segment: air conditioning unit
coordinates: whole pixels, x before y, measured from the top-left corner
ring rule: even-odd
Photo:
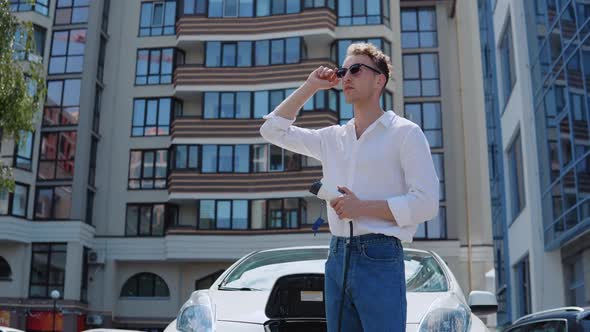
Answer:
[[[86,325],[93,326],[99,326],[103,324],[103,320],[101,315],[95,314],[88,314],[86,318]]]
[[[90,250],[88,253],[87,260],[88,264],[104,264],[105,262],[105,258],[103,253],[94,250]]]

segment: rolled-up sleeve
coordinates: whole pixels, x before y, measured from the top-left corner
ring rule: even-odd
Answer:
[[[432,219],[437,216],[439,207],[439,182],[433,162],[428,141],[419,127],[415,126],[410,129],[402,144],[401,157],[401,162],[408,191],[406,194],[389,198],[387,201],[389,208],[399,226],[403,227],[410,226],[415,226],[421,223]]]
[[[266,120],[260,129],[260,134],[264,139],[273,144],[282,148],[304,155],[309,156],[321,161],[323,153],[323,141],[322,136],[329,127],[320,129],[310,129],[293,126],[294,119],[287,119],[277,115],[273,111],[263,117]]]

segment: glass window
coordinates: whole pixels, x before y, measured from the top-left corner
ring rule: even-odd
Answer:
[[[284,205],[285,227],[288,228],[295,229],[299,227],[299,198],[290,198],[284,200]]]
[[[213,173],[217,172],[217,145],[202,145],[202,152],[203,153],[202,160],[202,173]]]
[[[268,200],[268,214],[267,227],[268,229],[279,228],[283,228],[283,217],[282,200]]]
[[[227,229],[231,228],[231,213],[232,201],[217,201],[216,220],[216,229]]]
[[[15,34],[15,38],[13,46],[15,53],[15,59],[22,60],[26,60],[34,62],[41,62],[44,55],[46,34],[46,29],[40,26],[33,24],[33,33],[34,43],[32,46],[32,53],[28,54],[24,52],[27,42],[27,35],[25,29],[17,28]]]
[[[436,14],[435,8],[431,7],[424,7],[420,8],[406,8],[402,9],[401,14],[402,44],[402,48],[430,48],[437,47],[437,37]]]
[[[286,39],[286,56],[285,63],[299,63],[300,61],[300,49],[301,51],[300,45],[301,39],[298,37],[294,38],[290,38]]]
[[[238,0],[224,0],[223,9],[223,16],[226,17],[237,17],[238,15]]]
[[[220,144],[218,152],[219,153],[218,168],[218,172],[233,172],[233,160],[234,162],[233,153],[233,146],[229,146],[221,145]]]
[[[580,306],[585,306],[586,304],[585,296],[586,292],[586,288],[584,278],[584,267],[582,255],[578,255],[572,259],[571,263],[565,265],[567,274],[567,300],[569,305]]]
[[[270,91],[270,106],[269,110],[274,110],[285,98],[284,94],[284,90],[274,90]]]
[[[285,45],[284,41],[283,39],[279,39],[277,40],[272,40],[271,43],[271,64],[280,64],[284,63]]]
[[[219,101],[220,93],[216,92],[205,92],[204,95],[204,118],[206,119],[219,118]]]
[[[205,13],[206,4],[207,0],[185,0],[184,2],[184,6],[183,10],[184,14],[204,15]]]
[[[517,264],[514,269],[515,275],[515,281],[517,296],[517,316],[521,317],[525,315],[530,314],[532,310],[531,300],[530,279],[530,268],[529,259],[527,255],[526,257]]]
[[[199,145],[174,145],[173,148],[174,153],[173,154],[174,161],[173,164],[174,169],[191,169],[195,170],[198,169],[199,153]]]
[[[440,190],[439,195],[439,199],[442,201],[446,200],[445,199],[445,182],[444,161],[444,157],[442,153],[432,153],[433,164],[434,164],[438,179],[439,178],[440,183],[439,188]]]
[[[222,46],[222,66],[233,67],[237,66],[236,65],[237,51],[237,44],[235,43],[223,43]]]
[[[235,118],[242,118],[246,119],[251,117],[251,93],[247,92],[238,92],[236,95],[236,109],[235,114],[236,114]]]
[[[253,168],[253,172],[268,172],[268,150],[269,144],[259,144],[257,145],[253,145],[253,156],[252,160]]]
[[[120,297],[170,297],[169,289],[165,281],[157,275],[152,273],[140,273],[133,276],[126,281],[121,290]]]
[[[254,8],[254,0],[240,0],[239,3],[239,16],[244,17],[252,17],[254,13],[253,14]]]
[[[404,78],[404,96],[409,97],[432,96],[440,96],[439,79],[438,54],[434,53],[423,53],[421,54],[407,54],[403,56]]]
[[[71,24],[88,23],[88,16],[89,0],[57,0],[55,15],[55,25],[64,25]]]
[[[269,65],[270,61],[269,60],[270,53],[269,48],[269,44],[270,44],[269,40],[261,40],[255,42],[255,54],[256,52],[255,65],[258,66],[262,66]]]
[[[286,0],[275,0],[271,1],[272,6],[271,9],[272,15],[276,15],[285,14]]]
[[[145,36],[175,35],[176,7],[176,1],[169,0],[164,2],[142,2],[141,6],[139,34],[140,37]]]
[[[525,198],[524,177],[523,170],[522,149],[520,132],[518,132],[512,143],[509,147],[507,151],[508,170],[510,189],[510,195],[509,204],[511,208],[511,217],[513,221],[521,212],[525,205]]]
[[[48,16],[49,12],[49,0],[38,0],[34,1],[28,0],[9,0],[10,10],[14,12],[29,11],[34,11],[43,15]]]
[[[256,3],[256,16],[269,16],[270,14],[270,8],[271,0],[257,0]]]
[[[248,217],[249,215],[248,200],[220,200],[216,201],[212,200],[202,200],[200,205],[201,209],[199,224],[201,229],[248,229]]]
[[[25,184],[15,183],[14,192],[10,193],[6,191],[0,192],[0,215],[10,215],[18,217],[26,218],[27,214],[28,194],[29,186]]]
[[[242,67],[248,67],[252,66],[252,42],[250,41],[242,41],[237,43],[238,45],[237,62],[237,66]]]
[[[50,294],[52,290],[58,290],[62,299],[64,295],[66,265],[67,245],[59,243],[32,243],[31,266],[31,273],[29,281],[29,297],[34,298],[50,298]]]
[[[222,17],[223,13],[223,1],[221,0],[209,0],[208,5],[208,16],[211,17]]]
[[[91,186],[95,186],[96,165],[97,163],[97,152],[98,138],[92,136],[91,141],[90,158],[89,173],[88,182]]]
[[[254,66],[265,66],[272,64],[299,63],[301,60],[301,38],[296,37],[295,38],[268,40],[260,40],[253,42],[249,41],[235,42],[227,42],[211,41],[206,43],[206,56],[205,63],[207,67],[217,67],[221,66],[232,67],[238,66],[245,67],[252,66],[252,55],[255,55]],[[252,49],[254,44],[254,52]]]
[[[299,13],[301,10],[301,1],[299,0],[286,0],[286,13],[288,14],[295,13]]]
[[[266,221],[267,219],[266,214],[267,208],[266,210],[267,203],[266,205],[267,200],[251,200],[251,211],[250,218],[251,222],[250,229],[266,229]]]
[[[415,237],[417,238],[432,239],[447,239],[446,228],[446,207],[440,207],[439,212],[435,218],[426,222],[419,224]]]
[[[431,148],[440,148],[443,146],[442,125],[442,120],[441,116],[440,103],[436,102],[437,103],[409,103],[405,105],[405,116],[407,118],[421,127],[429,143]]]
[[[383,10],[381,1],[377,0],[338,0],[338,25],[370,25],[383,24],[385,20],[382,17]],[[388,13],[384,13],[383,15],[388,17]],[[388,23],[387,19],[386,23]]]
[[[8,215],[9,213],[10,198],[10,194],[7,190],[4,190],[0,191],[0,215]]]
[[[254,94],[254,117],[257,118],[262,118],[262,117],[270,112],[269,101],[269,92],[267,91],[256,91]]]
[[[235,148],[234,159],[235,157],[234,164],[234,171],[238,173],[248,173],[249,171],[250,149],[250,145],[236,145]]]
[[[507,26],[501,38],[499,51],[500,55],[501,81],[503,105],[506,105],[516,81],[516,72],[514,56],[514,52],[512,38],[512,32],[510,20],[510,16],[507,17]]]
[[[70,219],[72,187],[70,186],[56,186],[54,187],[37,187],[36,191],[35,206],[35,219]]]
[[[15,143],[15,152],[14,167],[25,170],[30,171],[32,168],[32,157],[34,137],[34,133],[30,132],[21,131],[19,141]]]
[[[198,229],[213,229],[215,220],[216,219],[215,214],[215,200],[201,200],[199,208],[199,216]]]
[[[71,79],[69,80],[51,80],[47,82],[47,94],[43,114],[43,126],[74,125],[78,124],[80,104],[80,89],[81,79]]]
[[[127,209],[125,233],[126,236],[163,236],[166,228],[166,212],[172,211],[174,206],[162,204],[128,204]]]
[[[283,156],[283,150],[279,147],[271,144],[270,149],[270,156],[269,171],[284,171]]]
[[[235,94],[230,92],[223,92],[225,93],[221,93],[221,99],[220,118],[235,118],[235,102],[234,100]]]
[[[16,183],[14,192],[12,195],[12,199],[11,214],[15,216],[26,218],[28,199],[28,192],[29,188],[28,185],[24,185]]]
[[[74,166],[77,134],[76,131],[65,131],[63,132],[57,132],[43,133],[41,139],[41,152],[39,160],[38,179],[45,180],[72,179],[74,174]]]
[[[219,67],[221,64],[221,42],[215,41],[209,41],[207,42],[206,43],[206,60],[205,62],[207,67]]]
[[[164,49],[138,50],[136,69],[136,77],[135,81],[136,85],[145,85],[168,84],[172,83],[172,75],[175,63],[174,60],[175,57],[182,57],[182,53],[178,52],[171,48],[166,48]]]
[[[168,150],[132,150],[130,153],[128,189],[165,189],[167,185],[166,176],[167,178],[168,154]]]
[[[51,74],[78,73],[82,73],[87,29],[75,29],[77,30],[53,31],[52,45],[50,57],[48,73]]]

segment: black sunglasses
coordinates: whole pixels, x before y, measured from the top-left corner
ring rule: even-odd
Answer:
[[[352,65],[348,68],[340,67],[342,68],[337,69],[336,74],[338,78],[341,78],[345,76],[348,70],[353,75],[358,73],[360,70],[361,66],[367,67],[368,68],[379,74],[383,74],[381,71],[373,67],[361,63],[357,63]]]

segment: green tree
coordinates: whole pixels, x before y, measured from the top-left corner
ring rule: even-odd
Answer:
[[[33,53],[35,45],[32,24],[28,22],[21,22],[10,12],[8,0],[0,0],[0,127],[3,137],[13,137],[17,143],[22,132],[30,132],[34,130],[41,104],[44,100],[45,93],[44,70],[42,62],[38,61],[27,61],[28,55]],[[14,191],[14,179],[10,165],[6,165],[0,159],[0,190]],[[25,38],[20,38],[21,43],[15,44],[15,36],[17,32]]]

